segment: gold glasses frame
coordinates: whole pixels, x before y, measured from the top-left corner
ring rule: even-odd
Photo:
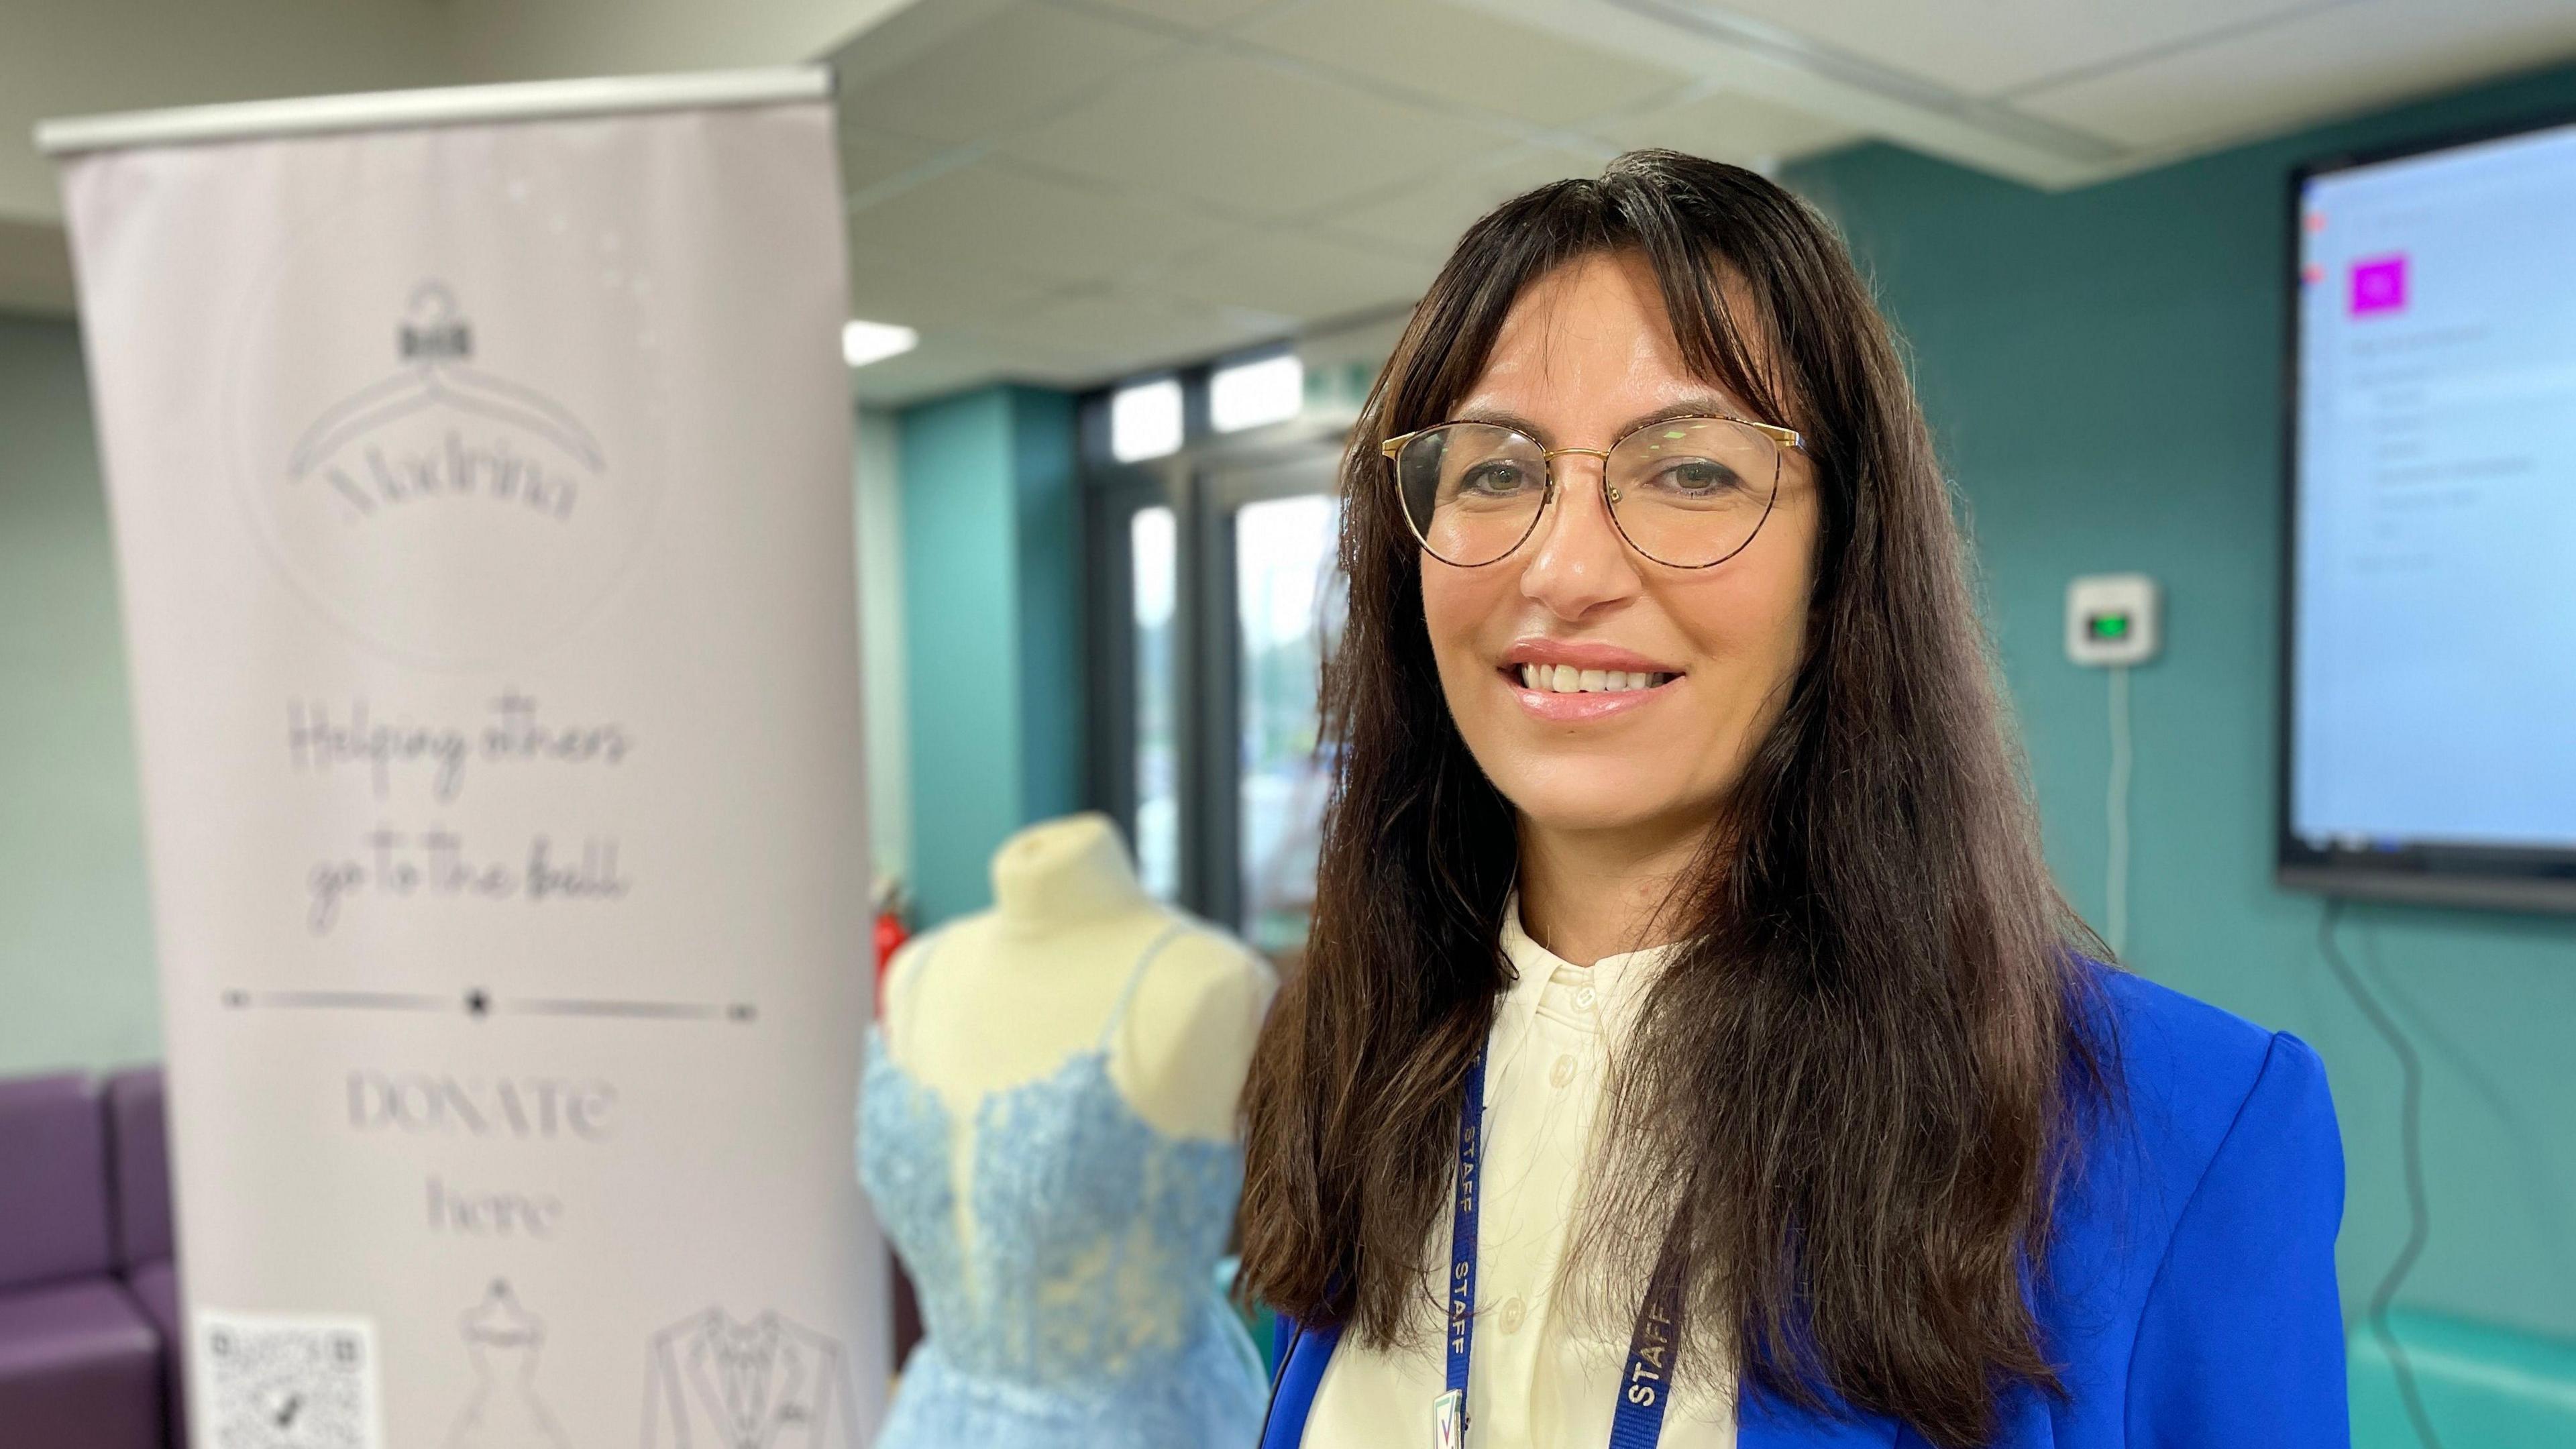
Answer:
[[[1539,523],[1561,492],[1554,460],[1570,454],[1601,458],[1606,466],[1600,481],[1606,514],[1625,545],[1640,556],[1663,567],[1692,570],[1714,567],[1741,553],[1760,532],[1777,502],[1779,469],[1785,466],[1786,450],[1810,451],[1802,434],[1794,429],[1721,413],[1652,418],[1633,426],[1604,449],[1572,447],[1550,448],[1520,427],[1479,419],[1455,419],[1389,437],[1378,446],[1382,457],[1390,462],[1388,478],[1398,491],[1398,511],[1426,555],[1453,568],[1482,568],[1510,559],[1538,530]],[[1649,430],[1690,422],[1724,422],[1744,427],[1771,440],[1781,453],[1775,457],[1774,485],[1760,518],[1742,542],[1722,556],[1701,564],[1672,564],[1645,551],[1620,524],[1606,469],[1608,457],[1629,439]],[[1392,466],[1405,446],[1416,439],[1445,428],[1467,425],[1490,427],[1528,440],[1539,452],[1546,470],[1546,490],[1523,535],[1495,558],[1474,564],[1456,564],[1433,549],[1404,502],[1400,470]]]

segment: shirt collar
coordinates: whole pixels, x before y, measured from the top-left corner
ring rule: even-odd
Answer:
[[[1529,935],[1521,922],[1517,889],[1508,896],[1502,916],[1498,946],[1515,974],[1496,1016],[1496,1061],[1516,1051],[1538,1009],[1550,981],[1592,987],[1602,995],[1602,1026],[1617,1038],[1632,1021],[1646,989],[1680,949],[1680,942],[1665,943],[1603,957],[1589,967],[1578,966],[1554,954]]]

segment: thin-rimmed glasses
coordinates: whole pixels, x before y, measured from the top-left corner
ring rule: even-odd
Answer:
[[[1571,453],[1603,459],[1602,488],[1610,517],[1622,538],[1643,557],[1671,567],[1697,569],[1721,564],[1748,545],[1772,510],[1786,451],[1806,444],[1794,429],[1729,417],[1689,416],[1641,424],[1605,449],[1548,448],[1518,429],[1490,422],[1450,422],[1388,438],[1380,449],[1391,462],[1407,522],[1427,553],[1457,567],[1480,567],[1508,557],[1534,532],[1543,510],[1557,495],[1553,460]]]

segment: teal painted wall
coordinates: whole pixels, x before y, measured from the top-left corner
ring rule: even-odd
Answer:
[[[155,1058],[159,1050],[157,989],[126,676],[111,543],[77,333],[65,322],[0,315],[0,1073],[109,1066]]]
[[[1023,810],[1031,820],[1063,815],[1079,808],[1082,786],[1085,672],[1075,414],[1074,398],[1067,393],[1014,389],[1013,429],[1020,627]]]
[[[1016,387],[994,387],[914,406],[900,416],[905,642],[908,665],[915,923],[926,926],[990,904],[989,857],[1002,840],[1023,824],[1069,812],[1078,806],[1081,705],[1072,400],[1061,394]]]
[[[1787,179],[1839,220],[1912,348],[1915,375],[1974,530],[2005,673],[2021,713],[2052,860],[2080,908],[2098,924],[2104,896],[2108,735],[2105,674],[2069,665],[2060,644],[2064,583],[2080,572],[2144,569],[2167,585],[2168,652],[2133,675],[2136,751],[2130,958],[2140,972],[2311,1042],[2327,1061],[2344,1134],[2350,1189],[2339,1255],[2347,1312],[2357,1314],[2402,1244],[2407,1220],[2397,1152],[2398,1073],[2390,1052],[2336,987],[2318,950],[2319,901],[2270,884],[2285,300],[2287,173],[2307,156],[2576,107],[2576,70],[2563,70],[2239,149],[2068,193],[2044,194],[1887,147],[1865,146],[1796,168]],[[2576,1313],[2576,920],[2372,904],[2347,914],[2346,947],[2411,1033],[2426,1062],[2425,1135],[2434,1231],[2400,1301],[2420,1308],[2576,1340]]]

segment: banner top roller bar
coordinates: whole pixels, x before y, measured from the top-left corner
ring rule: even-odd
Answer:
[[[34,130],[37,149],[51,157],[124,148],[409,127],[559,118],[675,109],[758,105],[827,98],[833,91],[833,72],[823,64],[761,69],[481,85],[207,105],[43,121]]]

